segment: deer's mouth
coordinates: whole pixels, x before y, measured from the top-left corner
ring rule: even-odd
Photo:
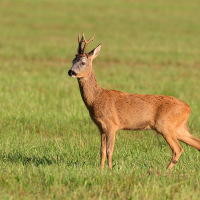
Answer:
[[[76,77],[77,73],[72,70],[69,70],[68,73],[68,75],[72,77]]]

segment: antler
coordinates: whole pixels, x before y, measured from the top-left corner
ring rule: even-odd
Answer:
[[[83,40],[82,42],[83,38],[82,36],[81,41],[79,35],[78,36],[78,41],[79,45],[77,51],[78,54],[81,54],[82,52],[82,44]]]
[[[95,34],[92,35],[94,36],[87,41],[85,38],[84,33],[82,35],[81,41],[79,35],[78,36],[78,44],[79,42],[78,50],[78,54],[82,54],[85,55],[86,54],[85,51],[87,46],[89,42],[93,41]],[[84,42],[85,43],[84,47],[82,47],[82,43]]]

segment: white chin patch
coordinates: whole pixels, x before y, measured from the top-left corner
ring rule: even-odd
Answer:
[[[75,77],[77,76],[73,75],[70,77],[77,78]]]

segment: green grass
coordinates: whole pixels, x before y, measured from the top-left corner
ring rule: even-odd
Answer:
[[[113,171],[106,166],[104,171],[100,171],[100,135],[97,129],[90,119],[88,112],[83,103],[79,91],[77,81],[67,76],[68,71],[77,48],[77,34],[84,32],[87,39],[95,32],[95,41],[90,45],[89,50],[102,43],[102,49],[98,57],[94,62],[94,68],[98,82],[102,87],[116,89],[134,93],[162,94],[174,96],[181,99],[190,105],[193,110],[189,120],[189,126],[193,135],[200,138],[200,47],[200,4],[198,0],[156,1],[108,1],[69,1],[37,0],[31,1],[19,0],[15,1],[3,0],[0,4],[0,199],[149,199],[200,199],[200,153],[192,148],[181,143],[184,152],[173,170],[169,172],[165,169],[172,156],[170,149],[162,137],[151,131],[142,132],[122,131],[117,133],[113,158]]]

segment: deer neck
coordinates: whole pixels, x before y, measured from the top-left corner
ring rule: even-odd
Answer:
[[[98,97],[102,90],[101,86],[97,83],[93,68],[92,66],[91,69],[91,70],[87,76],[80,78],[78,78],[78,81],[81,95],[83,100],[85,104],[88,109],[88,110],[92,107],[94,103],[96,98]]]

